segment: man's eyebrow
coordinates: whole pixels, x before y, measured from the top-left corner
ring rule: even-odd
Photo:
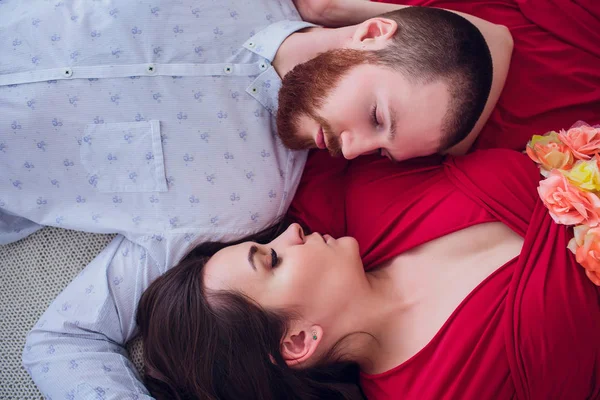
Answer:
[[[390,121],[390,125],[389,140],[392,141],[395,139],[396,131],[396,124],[395,113],[391,106],[388,106],[388,110]]]
[[[256,271],[256,268],[254,260],[254,255],[258,252],[258,248],[256,245],[252,245],[249,250],[248,255],[248,261],[251,267]]]

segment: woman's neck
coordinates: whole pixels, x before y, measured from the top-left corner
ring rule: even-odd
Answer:
[[[399,331],[398,327],[414,309],[426,295],[419,289],[419,285],[413,285],[409,276],[404,282],[398,272],[396,266],[384,265],[373,271],[366,273],[366,283],[363,291],[352,296],[355,300],[348,307],[348,312],[340,313],[340,317],[333,325],[335,342],[343,338],[341,352],[345,359],[358,363],[362,371],[369,372],[378,369],[380,355],[388,353],[387,345],[389,333]]]
[[[412,357],[429,343],[456,309],[473,290],[491,274],[521,252],[523,239],[506,226],[499,222],[491,222],[466,228],[433,240],[403,253],[381,267],[366,274],[369,286],[364,303],[357,307],[357,320],[364,323],[355,332],[362,330],[373,336],[371,342],[364,338],[362,343],[349,343],[353,360],[358,362],[364,372],[377,373],[388,370]]]

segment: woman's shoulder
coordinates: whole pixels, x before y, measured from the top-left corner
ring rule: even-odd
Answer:
[[[501,167],[502,169],[513,168],[509,165],[514,165],[517,167],[523,167],[529,169],[533,166],[532,170],[536,169],[535,165],[524,152],[521,152],[510,149],[502,148],[495,148],[491,149],[479,149],[462,156],[447,156],[444,163],[453,163],[457,165],[462,165],[474,168],[485,166]]]
[[[444,162],[444,166],[447,178],[466,194],[491,210],[503,221],[515,221],[514,216],[521,222],[528,221],[538,198],[537,191],[541,175],[538,166],[525,154],[510,149],[489,149],[485,150],[478,150],[463,156],[448,156]]]
[[[449,172],[456,175],[463,174],[477,180],[516,180],[526,182],[531,185],[537,186],[540,176],[539,169],[537,165],[524,153],[508,149],[486,149],[484,150],[477,150],[463,156],[449,156],[444,160],[444,164]]]

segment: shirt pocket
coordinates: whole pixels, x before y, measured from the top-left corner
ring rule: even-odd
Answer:
[[[86,125],[80,148],[81,163],[88,173],[88,182],[100,192],[164,192],[168,190],[166,181],[159,120],[137,122],[94,124]]]

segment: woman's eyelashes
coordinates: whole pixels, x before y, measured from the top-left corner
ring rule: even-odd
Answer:
[[[271,268],[273,268],[277,267],[280,263],[281,259],[278,256],[277,252],[272,248],[271,249]]]

